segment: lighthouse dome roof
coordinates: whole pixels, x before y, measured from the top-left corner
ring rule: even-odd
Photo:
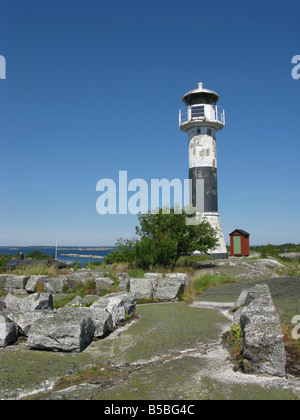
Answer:
[[[195,103],[202,103],[200,102],[209,103],[216,103],[220,98],[218,94],[215,91],[203,88],[203,83],[199,82],[201,83],[198,83],[198,88],[193,90],[188,91],[182,98],[182,101],[187,103],[189,105]]]

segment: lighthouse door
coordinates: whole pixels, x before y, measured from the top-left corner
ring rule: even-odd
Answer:
[[[242,253],[241,240],[241,236],[234,236],[233,238],[234,254],[236,255],[240,255]]]

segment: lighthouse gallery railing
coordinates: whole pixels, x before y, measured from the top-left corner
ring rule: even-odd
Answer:
[[[196,105],[194,106],[190,106],[183,108],[179,110],[179,125],[189,121],[198,120],[207,120],[220,123],[225,125],[225,110],[218,106],[210,106],[208,107],[204,105]]]

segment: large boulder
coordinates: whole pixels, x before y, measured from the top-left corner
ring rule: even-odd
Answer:
[[[284,377],[286,376],[286,356],[280,320],[278,313],[273,303],[269,289],[265,283],[249,290],[247,294],[240,297],[239,304],[244,300],[244,305],[241,309],[239,314],[241,327],[243,332],[243,343],[242,350],[244,371],[249,372]]]
[[[95,325],[89,313],[89,308],[63,308],[56,313],[49,314],[46,316],[40,319],[31,326],[28,336],[27,344],[30,348],[43,350],[67,352],[82,352],[91,342],[94,336],[95,330]]]
[[[131,315],[135,312],[136,299],[134,294],[124,292],[126,293],[113,293],[99,298],[90,308],[92,310],[106,309],[112,316],[112,326],[114,327],[121,321],[126,320],[126,314]]]
[[[107,308],[103,306],[99,305],[95,305],[90,308],[86,311],[89,315],[93,321],[95,326],[94,337],[99,338],[103,336],[113,328],[113,318],[111,312],[109,312]]]
[[[117,278],[119,282],[119,290],[121,291],[125,291],[129,289],[130,285],[130,277],[128,273],[124,272],[119,272],[121,273],[117,273]]]
[[[47,279],[47,277],[46,276],[38,275],[33,275],[32,277],[31,275],[27,282],[25,288],[28,294],[29,293],[35,293],[38,285],[43,288],[44,284]]]
[[[6,288],[6,284],[7,278],[11,276],[11,275],[4,274],[0,274],[0,289],[4,289]]]
[[[154,296],[157,284],[157,280],[155,279],[149,278],[145,277],[147,278],[131,278],[130,281],[130,292],[134,294],[135,294],[137,299],[152,299]]]
[[[29,276],[13,276],[15,275],[7,277],[6,282],[6,288],[8,292],[18,291],[23,290],[25,290],[25,287],[29,278]]]
[[[174,273],[166,274],[164,278],[162,273],[145,273],[144,278],[130,278],[130,292],[136,294],[137,299],[151,299],[153,298],[161,300],[175,300],[179,295],[183,293],[185,289],[189,286],[189,276],[183,273]]]
[[[16,324],[16,328],[18,335],[27,337],[31,328],[32,324],[33,324],[43,318],[49,314],[49,311],[48,311],[38,310],[40,311],[35,311],[25,312],[17,311],[9,312],[6,317]]]
[[[43,310],[53,310],[53,296],[48,293],[36,293],[27,296],[24,298],[19,298],[11,294],[8,294],[5,299],[6,309],[8,312],[13,311],[18,311],[25,312]]]
[[[0,315],[6,308],[6,303],[0,299]]]
[[[123,293],[118,293],[119,297],[122,299],[122,303],[124,306],[125,311],[125,315],[132,316],[136,311],[136,296],[133,294],[128,292],[121,292]]]
[[[156,288],[154,297],[157,299],[162,300],[175,300],[178,296],[184,292],[185,288],[184,280],[176,278],[172,279],[170,279],[166,277],[159,280],[157,284],[157,288]]]
[[[188,275],[184,273],[169,273],[165,275],[166,279],[173,280],[177,282],[182,281],[183,284],[185,289],[189,287],[190,281],[189,275]]]
[[[62,293],[64,289],[67,285],[68,280],[67,276],[63,275],[60,276],[51,278],[48,278],[44,283],[44,292],[53,294]]]
[[[100,294],[102,292],[108,291],[112,286],[114,283],[110,278],[104,277],[99,277],[95,278],[96,293]]]
[[[8,319],[16,324],[18,333],[20,335],[28,336],[29,331],[33,323],[39,320],[48,314],[48,312],[53,310],[53,298],[51,294],[43,293],[37,293],[29,295],[24,298],[19,298],[13,295],[8,294],[4,302],[6,306],[5,312],[4,312]]]
[[[94,280],[96,274],[92,273],[90,270],[80,269],[75,272],[67,276],[66,286],[71,290],[76,290],[80,284],[85,284],[89,281]]]
[[[20,306],[22,302],[22,299],[9,293],[8,293],[4,300],[6,307],[7,311],[18,311],[20,310]]]
[[[0,314],[0,348],[6,347],[13,344],[17,341],[17,328],[15,324],[15,323],[10,320],[5,316]]]
[[[100,298],[94,295],[90,295],[82,298],[78,296],[76,297],[67,305],[64,307],[80,307],[84,309],[85,313],[89,315],[92,319],[95,325],[95,329],[94,336],[98,338],[104,335],[113,327],[112,314],[107,310],[105,301],[102,305],[92,305]],[[85,307],[90,304],[89,308]]]

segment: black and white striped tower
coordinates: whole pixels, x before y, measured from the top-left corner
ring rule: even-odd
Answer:
[[[189,178],[192,182],[191,200],[194,206],[199,206],[199,202],[203,201],[196,196],[198,191],[196,179],[204,180],[204,203],[201,203],[204,212],[202,215],[211,225],[216,231],[218,236],[219,244],[216,249],[209,251],[210,256],[221,259],[229,258],[219,217],[218,206],[217,179],[217,163],[216,132],[222,129],[225,125],[225,111],[217,105],[220,96],[214,91],[203,88],[203,84],[199,83],[197,89],[187,92],[182,99],[187,106],[179,112],[179,125],[181,130],[188,133],[189,153]]]

